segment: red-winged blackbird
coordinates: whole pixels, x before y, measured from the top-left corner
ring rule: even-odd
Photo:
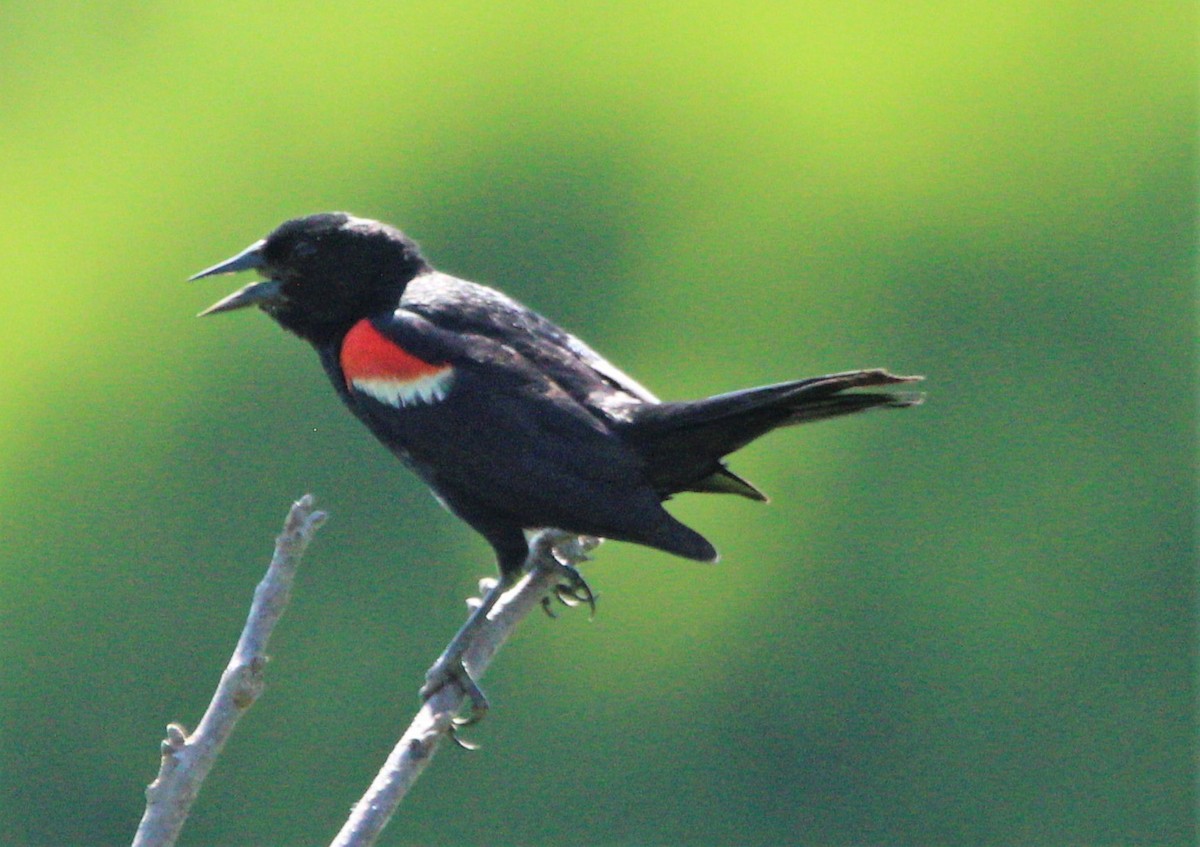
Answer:
[[[684,491],[731,493],[763,501],[761,492],[727,468],[721,459],[774,428],[877,408],[913,406],[920,398],[910,394],[850,393],[846,390],[916,381],[878,369],[847,372],[743,390],[690,402],[663,402],[568,332],[500,292],[438,272],[421,255],[415,243],[394,227],[339,212],[292,219],[232,258],[192,278],[254,269],[266,277],[211,306],[204,315],[257,305],[287,330],[312,343],[339,396],[385,445],[428,484],[447,507],[483,535],[495,550],[502,579],[472,619],[481,621],[500,593],[518,578],[529,551],[525,531],[545,527],[642,544],[695,560],[716,561],[714,546],[663,509],[661,502]],[[482,695],[461,666],[461,655],[450,655],[427,682],[426,695],[454,677],[481,707]]]

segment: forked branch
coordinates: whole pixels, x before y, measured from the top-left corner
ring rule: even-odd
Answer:
[[[146,790],[147,804],[132,847],[168,847],[176,842],[204,780],[240,717],[262,693],[267,641],[286,607],[298,562],[326,514],[315,510],[313,498],[308,494],[292,505],[266,575],[257,587],[245,627],[210,704],[196,730],[190,734],[179,724],[168,725],[158,777]],[[332,844],[338,847],[366,847],[374,843],[401,801],[431,759],[443,738],[454,733],[456,715],[462,710],[468,697],[459,685],[449,683],[433,693],[423,705]],[[462,659],[473,679],[479,679],[519,622],[555,592],[567,603],[582,599],[563,588],[564,564],[573,567],[586,560],[597,541],[546,529],[531,542],[527,575],[497,601],[484,623],[473,634]]]

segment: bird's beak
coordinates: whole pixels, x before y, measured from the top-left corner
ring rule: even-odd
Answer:
[[[226,297],[199,313],[200,317],[222,312],[230,311],[254,305],[261,305],[279,301],[281,284],[278,280],[266,280],[251,284]]]
[[[210,267],[190,277],[188,281],[192,281],[211,276],[261,268],[264,262],[262,254],[262,249],[265,243],[265,238],[251,245],[236,255],[224,261]]]
[[[275,280],[266,280],[251,284],[224,298],[198,314],[202,316],[244,308],[249,306],[266,304],[278,300],[280,296],[281,283]],[[231,258],[206,269],[192,276],[188,280],[195,280],[212,276],[262,268],[264,264],[261,250],[266,240],[259,240]]]

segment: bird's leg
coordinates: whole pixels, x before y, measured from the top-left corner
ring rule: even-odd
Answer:
[[[501,577],[486,590],[482,599],[442,654],[426,674],[426,681],[419,694],[426,700],[449,683],[458,686],[470,704],[468,715],[455,718],[452,730],[477,722],[484,717],[489,707],[487,698],[464,664],[464,655],[501,596],[514,586],[522,575],[523,568],[501,567]],[[560,579],[553,590],[554,596],[565,605],[573,606],[585,603],[595,612],[595,596],[574,563],[589,560],[588,552],[599,543],[599,539],[551,530],[540,535],[530,559],[538,567],[553,567]],[[454,736],[454,740],[462,746],[472,748],[469,744]],[[548,597],[543,599],[543,607],[549,613]],[[525,565],[523,557],[516,560]]]
[[[498,600],[516,581],[517,574],[505,574],[489,588],[478,605],[438,659],[426,674],[426,681],[420,692],[421,699],[426,700],[449,683],[457,685],[470,703],[470,711],[466,717],[455,719],[455,726],[463,726],[480,721],[487,712],[489,705],[486,697],[464,664],[464,655],[479,629]]]

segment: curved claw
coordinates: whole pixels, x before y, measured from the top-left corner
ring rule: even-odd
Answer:
[[[476,751],[480,749],[480,745],[462,738],[458,732],[459,726],[452,724],[448,731],[449,738],[461,749],[471,752]]]
[[[425,685],[421,690],[421,696],[428,699],[439,689],[451,683],[457,685],[470,705],[466,715],[456,715],[450,719],[450,726],[446,734],[450,735],[450,740],[463,750],[479,750],[479,745],[462,737],[458,732],[462,727],[472,725],[484,719],[490,706],[487,701],[487,696],[472,677],[460,658],[450,665],[442,668],[431,668],[425,679]]]
[[[446,665],[435,666],[427,673],[425,685],[420,689],[420,696],[426,701],[442,688],[449,684],[454,684],[460,689],[469,705],[469,712],[464,716],[454,716],[449,734],[461,748],[475,749],[474,745],[464,741],[456,735],[456,729],[480,722],[486,715],[490,707],[489,701],[483,691],[471,676],[460,658]]]
[[[589,608],[589,616],[594,618],[596,609],[596,596],[580,572],[572,564],[560,563],[562,572],[566,581],[555,586],[554,591],[555,596],[564,606],[571,607],[586,604]]]
[[[581,593],[581,591],[572,586],[562,585],[557,585],[554,590],[555,595],[559,602],[565,606],[572,608],[577,606],[585,602],[589,602],[587,597]]]
[[[469,710],[466,716],[456,716],[452,722],[454,727],[463,727],[478,723],[485,717],[490,707],[488,699],[480,688],[464,669],[463,676],[456,680],[462,689],[465,697],[469,704]]]

